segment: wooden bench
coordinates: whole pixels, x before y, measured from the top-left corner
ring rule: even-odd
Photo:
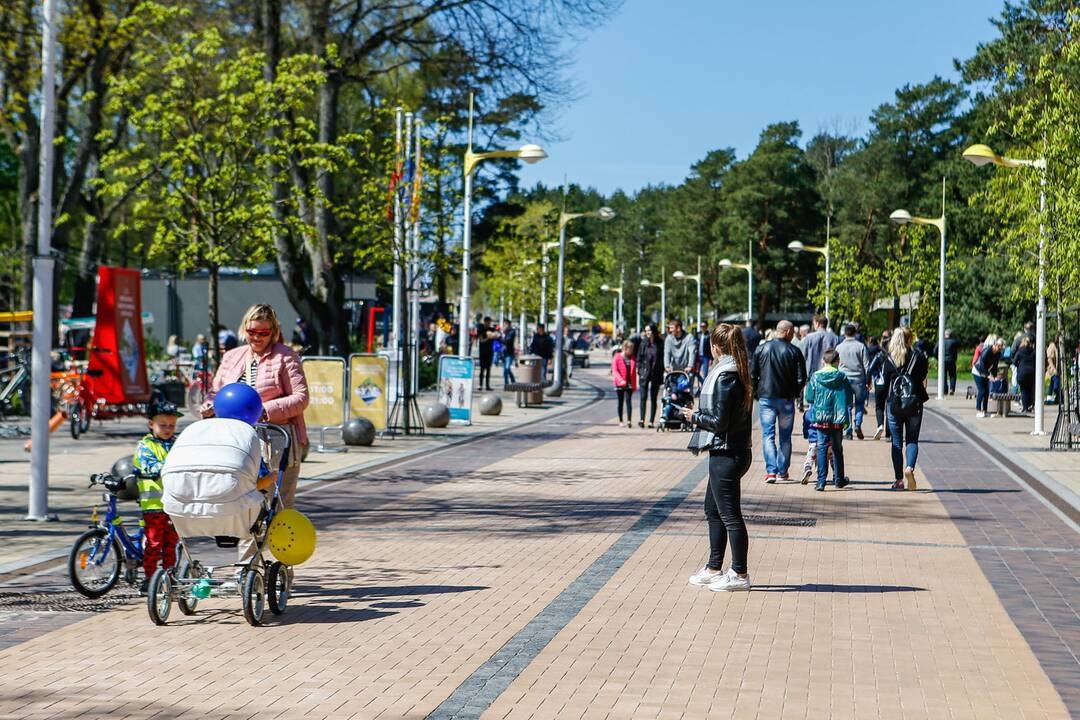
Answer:
[[[1012,393],[991,393],[989,398],[997,403],[997,415],[1000,417],[1007,417],[1011,409],[1011,403],[1021,401],[1021,395]]]
[[[511,391],[516,393],[516,401],[518,407],[527,407],[531,405],[541,405],[542,403],[530,403],[529,398],[532,393],[542,392],[544,388],[550,385],[550,382],[546,383],[533,383],[515,382],[504,384],[504,391]]]

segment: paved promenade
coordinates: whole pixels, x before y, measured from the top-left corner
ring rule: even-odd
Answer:
[[[931,414],[925,420],[917,492],[894,492],[885,442],[854,441],[845,446],[852,487],[820,493],[798,483],[764,485],[760,458],[743,482],[744,510],[749,521],[752,593],[715,593],[686,584],[708,553],[703,513],[704,463],[683,450],[689,435],[616,427],[613,397],[554,418],[348,479],[310,485],[299,504],[321,527],[315,558],[297,569],[297,591],[286,614],[261,629],[245,625],[236,600],[210,599],[192,619],[175,613],[168,627],[153,627],[141,602],[62,620],[63,613],[16,611],[0,622],[23,624],[0,655],[0,717],[20,718],[1050,718],[1080,717],[1080,581],[1080,539],[1075,528],[988,458],[951,424]],[[62,581],[47,573],[8,586],[45,595]],[[606,388],[608,376],[598,369],[581,375]]]

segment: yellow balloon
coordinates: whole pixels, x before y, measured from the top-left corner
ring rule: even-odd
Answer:
[[[287,509],[276,513],[269,527],[267,542],[275,558],[286,565],[298,565],[310,558],[316,548],[316,532],[312,523],[305,515],[294,509]]]

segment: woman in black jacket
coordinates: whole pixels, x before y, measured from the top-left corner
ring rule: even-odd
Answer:
[[[1020,345],[1012,360],[1016,370],[1017,383],[1020,389],[1022,402],[1023,412],[1031,412],[1034,407],[1034,397],[1036,377],[1035,372],[1035,352],[1029,337],[1025,335],[1021,340]]]
[[[988,417],[989,386],[998,373],[998,364],[1004,349],[1005,344],[1004,340],[994,334],[989,334],[985,340],[979,353],[978,360],[973,363],[972,374],[977,390],[976,396],[977,418]]]
[[[683,408],[683,417],[696,427],[688,447],[695,455],[704,449],[709,451],[709,479],[704,508],[709,528],[710,556],[707,564],[690,578],[690,584],[709,587],[713,591],[750,590],[750,583],[747,564],[748,536],[741,510],[741,479],[749,469],[752,459],[751,434],[751,407],[753,402],[746,346],[740,327],[722,323],[711,332],[712,366],[702,385],[698,410]],[[732,549],[731,567],[726,573],[720,571],[729,541]]]
[[[646,411],[647,401],[651,401],[651,409],[648,419],[648,428],[654,427],[658,394],[663,382],[664,373],[663,362],[663,348],[656,324],[651,323],[644,328],[643,335],[638,345],[638,350],[636,358],[640,404],[639,427],[644,427],[646,420]]]

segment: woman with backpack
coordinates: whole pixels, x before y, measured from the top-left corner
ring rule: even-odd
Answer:
[[[895,329],[887,347],[884,370],[885,383],[889,390],[886,406],[887,422],[892,436],[891,453],[895,481],[891,489],[904,490],[914,491],[917,487],[914,472],[918,454],[918,443],[923,413],[923,405],[929,398],[926,391],[928,361],[925,354],[913,346],[913,333],[909,326]]]
[[[977,349],[973,357],[972,374],[976,387],[976,396],[977,418],[984,418],[988,416],[988,403],[990,391],[990,384],[997,375],[999,362],[1005,347],[1005,341],[991,332]]]
[[[615,354],[612,360],[612,369],[613,383],[616,390],[618,402],[618,414],[619,424],[622,425],[624,402],[626,410],[626,427],[630,428],[632,424],[632,395],[637,386],[637,366],[634,357],[634,344],[628,340],[623,343],[621,352]]]

